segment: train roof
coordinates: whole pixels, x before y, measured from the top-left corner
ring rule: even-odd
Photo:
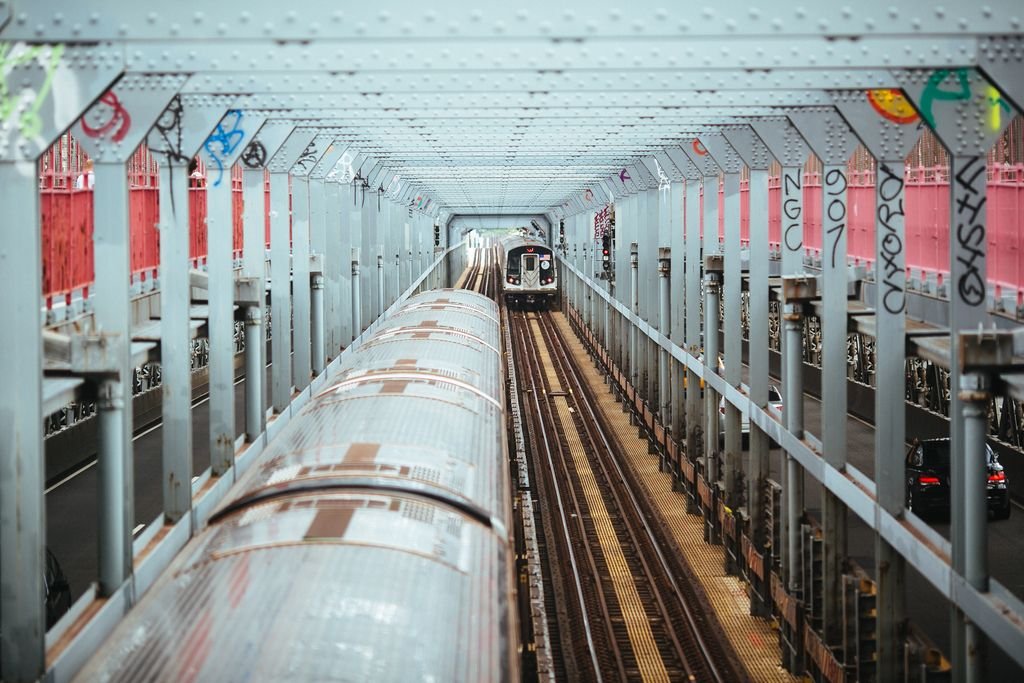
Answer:
[[[530,236],[513,235],[502,239],[502,248],[507,252],[515,248],[523,246],[532,246],[541,247],[550,250],[550,246],[543,240],[539,238]]]

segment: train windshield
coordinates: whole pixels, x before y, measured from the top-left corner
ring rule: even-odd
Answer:
[[[540,267],[545,270],[548,265],[548,262],[551,258],[550,251],[546,248],[538,246],[532,246],[528,247],[517,247],[509,251],[507,255],[506,266],[506,275],[519,275],[524,266],[523,261],[523,256],[533,256],[534,258],[526,259],[525,267],[527,271],[535,271],[537,268],[538,258],[541,262]]]

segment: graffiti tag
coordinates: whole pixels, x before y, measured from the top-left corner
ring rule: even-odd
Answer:
[[[43,82],[28,108],[19,117],[18,125],[21,135],[26,138],[34,138],[42,132],[42,121],[39,112],[51,89],[54,75],[64,52],[64,44],[53,45],[48,62],[44,65],[45,73]],[[7,85],[6,76],[13,67],[33,63],[42,53],[46,46],[33,46],[15,57],[10,56],[11,43],[1,43],[0,48],[0,88],[0,121],[6,122],[14,112],[20,98],[20,93],[12,95]]]
[[[258,169],[262,168],[266,165],[267,157],[267,152],[265,147],[259,140],[252,140],[242,153],[240,158],[242,162],[247,168],[254,169]]]
[[[845,194],[847,187],[847,179],[845,174],[841,169],[833,168],[826,173],[825,180],[826,195],[830,198],[825,214],[831,224],[826,233],[834,238],[831,251],[831,267],[836,269],[838,247],[845,232],[845,220],[847,211]]]
[[[954,190],[957,224],[956,234],[957,246],[956,262],[961,266],[957,281],[957,290],[961,300],[968,305],[974,307],[982,305],[986,294],[984,250],[986,238],[986,229],[983,210],[986,203],[985,157],[973,156],[959,159],[964,163],[957,171],[954,180]]]
[[[295,163],[295,165],[301,173],[307,173],[316,165],[318,158],[316,142],[314,140],[309,143]]]
[[[700,156],[707,156],[708,152],[702,143],[698,139],[694,139],[692,144],[692,148],[695,153]]]
[[[936,101],[966,101],[972,98],[969,76],[967,68],[960,68],[955,70],[939,69],[931,74],[920,97],[921,113],[926,122],[934,129],[936,124],[933,108]],[[989,86],[984,100],[988,109],[986,118],[989,125],[994,131],[1000,129],[1001,112],[1012,113],[1011,107],[994,87]],[[945,87],[951,74],[956,78],[950,87]]]
[[[620,172],[619,177],[621,182],[626,183],[624,182],[632,179],[624,167]]]
[[[894,123],[905,125],[917,121],[920,117],[907,100],[901,91],[897,89],[875,89],[866,91],[867,100],[875,111],[884,118]]]
[[[876,214],[879,225],[884,229],[879,246],[879,275],[885,290],[882,296],[882,305],[889,314],[902,314],[905,309],[905,270],[903,257],[904,243],[902,238],[904,215],[903,199],[904,181],[902,177],[893,173],[885,163],[879,163],[880,177],[877,182],[878,204]]]
[[[783,238],[786,248],[789,252],[798,252],[802,247],[802,181],[800,168],[786,169],[783,176],[783,213],[787,222],[784,231]]]
[[[125,138],[131,127],[131,118],[114,91],[109,91],[99,98],[99,102],[88,112],[102,123],[93,128],[88,122],[88,116],[83,117],[81,121],[82,130],[88,137],[97,138],[113,130],[110,140],[114,142],[120,142]]]
[[[216,166],[218,172],[216,180],[212,183],[213,187],[219,187],[224,175],[224,164],[237,149],[245,137],[245,132],[240,128],[243,115],[242,110],[228,110],[225,120],[234,116],[230,130],[225,129],[223,122],[218,123],[215,130],[204,143],[204,148]]]

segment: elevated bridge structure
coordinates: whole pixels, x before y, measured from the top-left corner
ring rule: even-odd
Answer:
[[[949,649],[955,680],[981,680],[985,645],[1024,665],[1024,608],[1019,591],[991,577],[984,455],[993,395],[1001,410],[1024,398],[1018,270],[1021,213],[992,214],[992,201],[1006,186],[1020,198],[1020,114],[1024,106],[1024,8],[1015,0],[939,5],[924,2],[810,6],[799,3],[623,6],[612,3],[388,5],[149,3],[9,0],[0,3],[0,283],[0,584],[0,677],[7,681],[68,680],[207,518],[237,477],[304,402],[343,352],[407,293],[446,283],[463,266],[462,230],[501,226],[503,216],[538,221],[561,252],[563,295],[661,425],[666,464],[707,515],[712,541],[728,514],[749,557],[767,558],[762,589],[793,614],[812,609],[815,618],[783,620],[783,661],[798,673],[807,641],[841,649],[851,524],[870,530],[876,680],[895,680],[902,670],[908,571],[923,578],[951,609]],[[48,631],[44,595],[46,523],[44,419],[70,403],[95,401],[99,433],[96,584]],[[948,540],[906,507],[908,366],[935,368],[951,443],[951,517]],[[133,371],[158,361],[162,380],[161,514],[135,539],[131,396]],[[851,464],[847,425],[852,335],[871,344],[873,436],[870,473]],[[54,255],[53,217],[42,210],[48,172],[61,163],[68,192],[91,193],[91,236]],[[195,337],[209,345],[209,463],[194,464],[191,400]],[[935,228],[910,235],[912,169],[938,166]],[[144,148],[159,199],[144,221],[132,216],[139,150]],[[818,365],[821,425],[816,435],[803,422],[804,360]],[[91,248],[92,274],[43,287],[48,274]],[[151,233],[149,285],[133,287],[133,250]],[[246,390],[237,407],[233,387],[240,336],[245,339]],[[767,405],[771,373],[785,394],[782,414]],[[926,264],[914,239],[949,245]],[[268,319],[272,368],[263,387]],[[199,193],[205,197],[202,219],[189,212]],[[807,510],[818,518],[809,551]],[[770,443],[783,449],[773,475]],[[750,422],[748,448],[741,439],[743,414]],[[52,314],[55,293],[69,310]]]

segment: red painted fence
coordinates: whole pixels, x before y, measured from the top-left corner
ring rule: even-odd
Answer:
[[[69,301],[77,289],[87,296],[94,275],[93,238],[93,179],[87,157],[71,135],[64,135],[40,160],[40,191],[43,263],[43,290],[49,306],[62,299]],[[128,164],[131,270],[134,278],[143,281],[156,277],[159,263],[159,173],[155,157],[143,146],[133,155]],[[206,169],[198,159],[189,184],[190,257],[194,266],[201,265],[207,253],[206,204]],[[243,242],[243,200],[241,167],[231,168],[233,223],[233,245],[236,257],[240,256]],[[265,178],[266,235],[269,244],[269,184]]]
[[[91,183],[86,157],[70,135],[66,135],[45,154],[40,163],[43,264],[43,290],[49,304],[61,298],[70,299],[73,290],[87,291],[94,274],[92,237],[93,211]],[[941,279],[949,271],[949,180],[945,166],[909,166],[906,173],[906,199],[907,267],[912,277]],[[1024,164],[988,164],[988,276],[1000,295],[1016,293],[1019,302],[1024,294]],[[131,267],[134,277],[144,280],[155,276],[159,261],[159,179],[156,161],[145,148],[140,148],[129,162]],[[848,254],[854,262],[874,263],[874,171],[850,169],[848,180]],[[190,255],[196,265],[202,262],[207,252],[205,170],[199,162],[190,182]],[[804,173],[804,247],[808,254],[821,255],[821,180],[818,171]],[[232,167],[233,231],[235,255],[241,251],[243,202],[241,169]],[[780,241],[780,187],[777,175],[769,178],[769,245],[778,250]],[[741,180],[741,240],[749,240],[749,181]],[[265,239],[269,246],[269,178],[264,178]],[[724,236],[723,199],[719,189],[719,240]]]

